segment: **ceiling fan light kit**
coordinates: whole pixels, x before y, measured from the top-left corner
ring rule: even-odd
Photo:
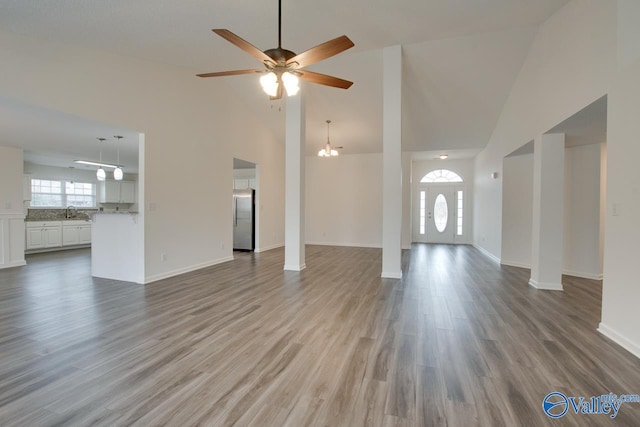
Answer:
[[[353,84],[352,82],[331,76],[304,70],[301,69],[313,64],[336,55],[354,46],[353,42],[345,35],[326,42],[298,54],[281,47],[281,0],[278,0],[278,47],[262,51],[227,29],[212,29],[213,32],[246,52],[264,64],[266,70],[239,70],[198,74],[198,78],[260,73],[264,74],[260,79],[260,83],[265,93],[273,100],[281,99],[284,91],[290,96],[296,95],[299,90],[299,80],[338,88],[347,89]]]

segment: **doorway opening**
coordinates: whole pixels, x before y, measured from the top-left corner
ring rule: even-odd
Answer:
[[[238,251],[253,252],[256,248],[257,212],[256,208],[257,184],[257,165],[251,162],[235,158],[233,160],[233,197],[232,201],[233,235],[233,250]]]

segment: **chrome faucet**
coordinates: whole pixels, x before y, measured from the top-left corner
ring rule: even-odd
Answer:
[[[65,213],[65,218],[68,219],[77,217],[77,209],[72,205],[71,205],[67,207]]]

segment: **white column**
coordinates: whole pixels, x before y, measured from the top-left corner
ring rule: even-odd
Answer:
[[[563,244],[564,169],[565,141],[565,134],[544,134],[534,140],[534,176],[533,199],[532,244],[532,266],[529,284],[539,289],[554,290],[562,290]]]
[[[305,200],[304,196],[305,186],[305,102],[301,91],[298,95],[286,98],[285,161],[285,259],[284,270],[301,271],[306,267],[305,260]]]
[[[402,50],[401,45],[388,47],[383,49],[383,219],[382,242],[383,249],[382,258],[382,277],[400,279],[402,275],[401,264],[402,208],[402,167],[401,144],[402,58]]]

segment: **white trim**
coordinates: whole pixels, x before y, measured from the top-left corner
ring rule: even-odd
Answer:
[[[381,274],[381,278],[398,279],[402,279],[402,271],[398,272],[384,272],[384,270]]]
[[[603,280],[603,274],[598,274],[588,273],[578,272],[567,270],[563,270],[562,274],[570,276],[588,279],[597,280]]]
[[[500,263],[503,265],[508,266],[523,268],[527,269],[531,269],[531,266],[523,263],[512,261],[510,261],[502,259]]]
[[[268,246],[254,249],[254,253],[258,253],[265,252],[270,250],[275,249],[282,247],[284,247],[284,243],[280,243],[272,245]]]
[[[306,267],[306,262],[305,264],[299,265],[295,266],[297,265],[292,266],[290,265],[284,265],[284,266],[283,270],[288,271],[301,271],[305,269]]]
[[[11,268],[15,267],[22,266],[26,265],[26,261],[19,261],[15,262],[6,264],[0,264],[0,270],[2,269]]]
[[[603,280],[603,274],[598,274],[579,272],[568,270],[563,270],[561,274],[574,277],[589,279],[594,280]],[[531,265],[523,263],[512,261],[504,260],[504,259],[500,261],[502,265],[517,267],[528,269],[531,269]]]
[[[327,242],[311,241],[307,241],[306,244],[309,245],[331,246],[350,247],[373,248],[382,248],[382,245],[378,243],[356,243],[334,242]]]
[[[627,338],[610,327],[602,322],[600,322],[597,331],[603,335],[610,339],[640,359],[640,345]]]
[[[541,282],[539,282],[531,278],[530,277],[529,284],[529,285],[539,290],[563,291],[563,287],[561,283]]]
[[[486,249],[474,243],[473,242],[472,246],[488,257],[495,262],[499,264],[501,263],[501,262],[500,258],[499,258],[490,252]]]
[[[230,256],[219,259],[189,266],[166,272],[150,276],[145,277],[144,284],[148,284],[156,281],[172,277],[190,272],[212,266],[227,262],[234,260],[233,256]]]
[[[411,250],[411,245],[407,245],[409,246],[402,246],[401,249],[404,250]]]

